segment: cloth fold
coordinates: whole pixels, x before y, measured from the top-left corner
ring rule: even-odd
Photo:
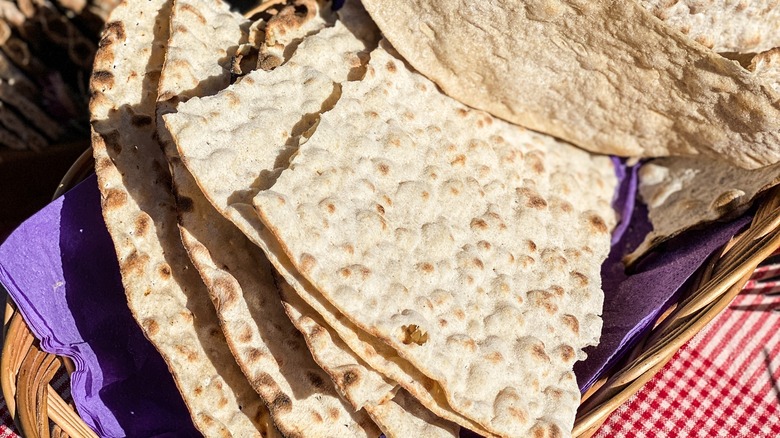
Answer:
[[[134,436],[198,436],[165,363],[137,326],[127,306],[112,242],[103,222],[96,180],[93,176],[53,202],[25,222],[10,235],[0,248],[0,281],[14,300],[44,351],[73,358],[76,368],[70,379],[72,395],[79,413],[86,423],[101,436],[111,437]]]

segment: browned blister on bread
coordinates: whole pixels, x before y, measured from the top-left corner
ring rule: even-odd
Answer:
[[[155,110],[158,84],[168,38],[171,1],[152,0],[147,2],[124,2],[112,12],[101,41],[90,85],[92,97],[90,102],[93,150],[102,202],[103,217],[114,244],[129,308],[142,329],[166,362],[196,427],[206,436],[278,436],[265,405],[246,380],[227,346],[205,286],[190,263],[179,236],[176,206],[171,187],[171,177],[166,159],[156,135]]]

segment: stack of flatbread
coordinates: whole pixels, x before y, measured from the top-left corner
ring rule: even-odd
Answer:
[[[244,18],[220,0],[123,1],[111,14],[98,50],[90,85],[92,138],[105,222],[115,244],[129,307],[139,324],[166,361],[197,428],[206,436],[270,436],[355,437],[457,436],[463,427],[485,436],[569,436],[581,396],[572,370],[574,362],[586,358],[582,348],[599,343],[603,297],[599,270],[610,249],[610,231],[618,221],[610,205],[617,183],[612,160],[465,105],[444,93],[448,87],[429,78],[405,52],[408,48],[383,16],[381,2],[367,1],[382,32],[357,0],[348,0],[336,11],[329,2],[306,0],[265,2]]]

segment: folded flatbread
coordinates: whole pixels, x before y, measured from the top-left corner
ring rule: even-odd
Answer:
[[[434,81],[447,94],[472,107],[483,109],[498,117],[559,138],[598,153],[644,157],[703,154],[722,159],[742,168],[756,168],[780,162],[780,96],[746,69],[699,44],[655,18],[635,0],[616,1],[600,0],[467,1],[445,0],[434,2],[419,0],[384,1],[366,0],[364,5],[385,36],[413,67]]]
[[[736,167],[725,161],[700,157],[657,159],[643,165],[639,172],[639,192],[648,209],[648,215],[653,229],[639,246],[624,259],[626,263],[633,264],[655,247],[688,229],[705,225],[714,221],[732,219],[745,211],[759,194],[780,183],[780,163],[755,170],[747,170]],[[780,48],[758,54],[752,59],[749,69],[773,87],[780,90]]]

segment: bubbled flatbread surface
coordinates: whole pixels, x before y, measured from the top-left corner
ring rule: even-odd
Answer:
[[[286,385],[276,385],[265,376],[280,376],[268,372],[267,363],[257,364],[259,345],[265,338],[262,333],[275,332],[274,327],[290,326],[271,317],[265,324],[261,322],[263,312],[274,312],[273,305],[254,292],[269,286],[258,265],[240,259],[242,255],[259,260],[264,259],[228,221],[209,215],[209,207],[203,205],[204,199],[186,178],[180,181],[177,160],[173,158],[174,176],[182,204],[191,206],[181,213],[183,238],[193,260],[209,286],[218,309],[227,338],[245,371],[260,393],[268,397],[285,394],[277,392]],[[370,414],[388,436],[396,436],[399,430],[415,436],[451,436],[458,428],[453,424],[437,418],[410,397],[391,400],[393,385],[389,385],[381,375],[369,368],[334,336],[326,336],[327,326],[312,324],[317,315],[304,316],[298,310],[308,313],[313,311],[297,298],[293,321],[306,337],[318,363],[326,370],[344,397],[357,409],[370,404]],[[346,28],[341,27],[307,38],[295,56],[298,63],[317,62],[327,56],[314,54],[334,49],[328,40],[344,41]],[[364,40],[375,40],[368,22],[354,9],[355,5],[349,3],[339,12],[346,13],[349,30]],[[282,368],[283,376],[294,389],[311,381],[323,382],[310,377],[301,381],[296,380],[306,368],[296,371],[296,366],[304,366],[306,361],[289,360]],[[282,350],[299,346],[287,337]],[[291,397],[293,411],[306,408]],[[263,74],[257,72],[247,81],[250,85]],[[291,359],[301,358],[301,351],[289,352]],[[218,160],[210,160],[209,168],[223,164]],[[297,78],[293,72],[287,77],[295,82]],[[258,325],[247,324],[250,316]],[[246,222],[235,221],[246,230]],[[285,150],[284,141],[278,144],[280,150]],[[246,155],[257,157],[265,156],[267,153]],[[235,173],[242,174],[239,167],[233,166]],[[251,168],[259,174],[268,175],[256,168]],[[259,219],[253,216],[245,216],[259,223]],[[289,412],[281,411],[281,415],[294,416]],[[228,94],[227,98],[234,99],[237,94]],[[281,66],[280,74],[290,67]],[[207,223],[212,235],[203,228]],[[243,300],[235,297],[243,292]],[[282,287],[290,288],[280,279]],[[354,70],[351,60],[347,66]],[[252,202],[249,194],[245,202]],[[330,59],[339,62],[338,56]]]
[[[503,119],[560,138],[591,151],[616,155],[648,157],[707,154],[749,169],[780,162],[780,96],[739,65],[698,44],[655,18],[635,0],[549,0],[517,1],[444,0],[433,2],[421,0],[365,0],[364,5],[387,39],[412,66],[438,84],[443,91],[470,106],[482,109]]]
[[[722,219],[733,219],[745,211],[758,194],[780,183],[780,164],[756,170],[748,170],[737,168],[721,161],[696,158],[662,158],[643,165],[639,172],[639,192],[648,209],[648,216],[653,229],[635,251],[628,255],[626,261],[632,263],[661,243],[691,228],[704,225]]]
[[[332,377],[339,387],[350,387],[348,380],[368,375],[376,374],[366,363],[355,354],[318,313],[304,302],[291,286],[279,278],[279,282],[285,310],[293,323],[303,334],[316,360]],[[364,408],[388,438],[399,437],[457,437],[461,428],[456,424],[435,415],[404,389],[393,388],[392,392],[379,393],[382,397],[365,403]],[[345,398],[352,399],[349,394],[344,394]]]
[[[355,413],[336,393],[325,374],[312,359],[301,336],[291,324],[281,305],[268,261],[234,226],[215,211],[205,198],[181,162],[169,132],[163,128],[159,130],[159,138],[171,139],[165,145],[171,167],[178,204],[182,239],[191,259],[207,286],[228,344],[249,381],[270,408],[274,423],[286,436],[349,436],[376,437],[380,432],[365,413]],[[226,2],[206,0],[178,0],[171,21],[172,31],[160,85],[160,99],[167,97],[182,101],[194,96],[214,94],[229,85],[230,76],[228,47],[236,47],[242,38],[241,28],[245,21],[241,16],[230,12]],[[173,101],[162,101],[158,110],[173,111]],[[289,32],[289,38],[295,37],[295,32]]]
[[[663,0],[639,0],[640,4],[670,26],[680,31],[701,44],[718,52],[757,53],[780,45],[780,3],[776,0],[679,0],[675,1]]]
[[[540,431],[570,433],[580,398],[572,367],[585,346],[595,344],[600,336],[602,296],[599,269],[609,250],[609,230],[615,219],[610,204],[616,183],[611,161],[494,119],[482,111],[472,111],[440,93],[432,82],[406,68],[403,62],[380,47],[373,51],[366,76],[359,82],[343,83],[341,99],[332,110],[322,115],[318,127],[270,189],[257,194],[253,203],[296,267],[336,308],[363,330],[388,344],[418,369],[441,384],[452,407],[494,433],[507,436],[525,436]]]
[[[260,190],[270,186],[317,122],[320,112],[330,109],[338,100],[342,83],[350,78],[359,80],[363,73],[367,45],[354,37],[361,35],[371,41],[377,41],[376,32],[372,33],[365,14],[355,2],[348,2],[338,11],[342,19],[333,26],[303,40],[289,62],[269,72],[257,71],[246,76],[239,82],[213,97],[192,99],[180,105],[177,113],[163,116],[175,140],[183,162],[196,180],[198,185],[217,210],[232,222],[255,244],[262,248],[276,268],[307,304],[316,310],[354,352],[372,368],[404,387],[435,414],[476,431],[487,433],[483,428],[450,408],[441,389],[388,347],[355,326],[323,298],[292,266],[273,235],[264,227],[251,205],[252,199]],[[359,406],[370,400],[351,400]],[[221,169],[232,169],[228,174]],[[370,381],[368,377],[359,380]]]
[[[658,245],[689,229],[719,220],[734,218],[745,211],[759,194],[780,183],[780,163],[755,170],[741,169],[721,160],[695,157],[685,158],[665,158],[654,160],[642,167],[639,172],[639,192],[648,210],[648,216],[653,228],[643,241],[625,260],[629,264],[634,263]],[[776,48],[756,55],[751,61],[749,70],[776,89],[780,91],[780,49]]]
[[[93,134],[93,146],[104,218],[118,256],[122,279],[131,312],[147,336],[164,358],[198,429],[206,436],[277,436],[265,406],[244,377],[227,347],[205,287],[187,258],[176,225],[176,209],[170,185],[171,177],[160,144],[156,141],[154,117],[157,85],[168,35],[168,22],[171,6],[168,1],[152,0],[147,2],[123,2],[112,13],[100,44],[90,85],[93,96],[90,105]]]

